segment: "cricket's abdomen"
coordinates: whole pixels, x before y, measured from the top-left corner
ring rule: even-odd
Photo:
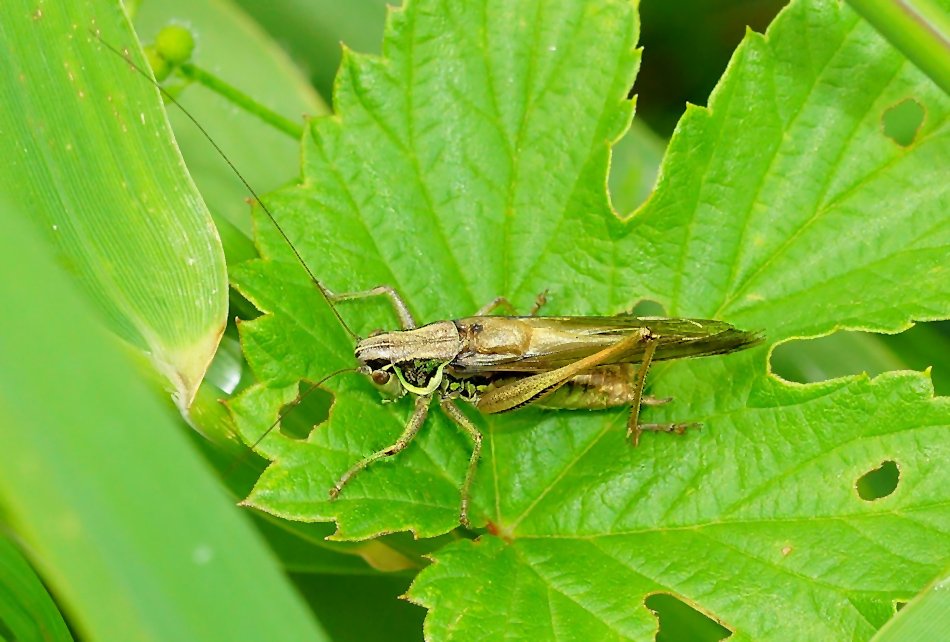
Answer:
[[[625,405],[633,402],[635,397],[636,375],[640,364],[624,363],[597,367],[585,374],[577,375],[552,393],[537,400],[534,405],[544,408],[575,409],[602,409]]]

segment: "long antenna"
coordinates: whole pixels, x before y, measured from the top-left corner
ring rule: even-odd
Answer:
[[[330,299],[325,288],[316,278],[282,228],[265,204],[239,171],[205,129],[179,101],[150,75],[132,60],[129,54],[120,51],[104,40],[100,36],[95,30],[89,29],[90,33],[106,48],[124,60],[136,71],[159,90],[163,96],[178,107],[181,111],[197,128],[210,143],[231,169],[266,214],[288,245],[313,282],[317,287],[340,323],[351,336],[358,341],[362,338],[352,331],[344,321]]]

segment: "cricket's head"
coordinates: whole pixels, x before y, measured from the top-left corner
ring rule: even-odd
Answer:
[[[458,355],[461,348],[461,340],[456,325],[448,320],[427,325],[417,329],[379,333],[359,341],[355,350],[355,356],[359,364],[359,371],[372,379],[373,383],[387,395],[395,397],[409,392],[420,395],[431,394],[441,385],[444,367]]]

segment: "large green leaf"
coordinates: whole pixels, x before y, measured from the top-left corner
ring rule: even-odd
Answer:
[[[387,283],[398,288],[422,321],[464,316],[499,294],[526,310],[540,291],[549,289],[547,314],[615,314],[648,297],[678,316],[719,317],[750,330],[764,329],[770,341],[828,333],[837,327],[897,331],[914,319],[950,317],[945,271],[950,155],[944,124],[950,101],[852,12],[832,0],[798,0],[777,19],[765,37],[749,32],[707,108],[691,107],[672,139],[653,198],[626,222],[613,215],[605,191],[609,148],[629,123],[633,104],[625,99],[637,67],[635,5],[621,0],[489,2],[476,7],[436,0],[417,0],[390,16],[381,59],[348,53],[338,78],[335,117],[315,120],[304,148],[304,183],[265,199],[316,275],[336,292]],[[657,367],[653,391],[675,403],[644,411],[649,420],[700,421],[704,429],[681,438],[647,434],[637,450],[623,442],[625,412],[521,411],[503,416],[470,415],[487,437],[474,491],[474,520],[499,536],[450,545],[420,577],[409,595],[432,609],[427,625],[432,639],[545,635],[589,639],[645,639],[656,627],[642,599],[666,591],[728,625],[738,639],[866,639],[893,614],[893,600],[909,598],[950,561],[950,485],[942,463],[950,449],[950,406],[933,398],[928,376],[916,372],[847,378],[806,386],[788,385],[768,375],[767,346],[748,353]],[[258,448],[272,463],[246,503],[291,519],[338,521],[337,537],[356,539],[407,528],[424,537],[456,526],[460,484],[472,444],[436,408],[410,448],[358,475],[334,503],[326,496],[334,481],[357,460],[397,439],[412,407],[409,399],[388,406],[362,377],[346,373],[329,385],[336,397],[329,419],[304,440],[273,432]],[[247,440],[256,439],[297,392],[297,380],[315,381],[353,363],[351,341],[266,218],[259,215],[257,242],[263,258],[232,271],[233,282],[268,315],[241,325],[245,353],[260,382],[232,405]],[[883,112],[910,95],[928,114],[914,141],[904,148],[882,133]],[[359,333],[394,324],[385,300],[341,303],[341,313]],[[895,461],[901,477],[893,494],[870,502],[854,489],[858,479],[887,461]]]
[[[324,639],[259,537],[221,489],[219,483],[121,353],[113,337],[102,330],[92,312],[60,271],[26,219],[3,205],[5,225],[0,242],[0,298],[7,307],[0,319],[0,444],[0,504],[4,519],[24,542],[33,562],[84,639],[147,640],[199,640]],[[51,394],[50,382],[67,381]]]
[[[382,0],[352,0],[342,3],[325,0],[275,0],[265,3],[248,0],[236,0],[291,52],[294,59],[302,61],[316,86],[328,96],[340,62],[341,46],[367,53],[379,53],[383,31],[386,3]],[[652,189],[666,143],[641,123],[634,121],[630,130],[613,149],[610,172],[610,188],[611,200],[616,210],[625,216],[644,201]]]
[[[129,69],[129,65],[94,39],[91,28],[112,46],[127,50],[134,60],[146,64],[118,2],[95,0],[42,4],[19,0],[4,5],[0,31],[0,86],[4,87],[3,107],[0,111],[0,153],[4,159],[0,190],[17,213],[32,217],[58,249],[62,261],[83,285],[117,334],[150,355],[155,366],[172,382],[181,406],[188,406],[213,355],[226,321],[227,289],[224,259],[218,235],[175,146],[157,90]]]

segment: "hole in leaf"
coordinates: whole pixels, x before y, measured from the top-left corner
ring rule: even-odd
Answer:
[[[664,593],[659,593],[648,596],[644,603],[657,616],[659,623],[659,630],[655,638],[655,642],[671,642],[685,640],[700,642],[717,642],[731,635],[731,631],[712,619],[672,595]]]
[[[903,148],[912,144],[925,117],[925,111],[922,105],[913,99],[908,98],[887,109],[882,116],[883,133]]]
[[[654,316],[666,316],[666,312],[663,305],[653,300],[643,299],[638,302],[631,310],[629,314],[633,316],[641,316],[645,317]]]
[[[907,601],[896,600],[894,601],[895,611],[898,612],[904,608],[908,603]]]
[[[867,372],[871,377],[888,370],[895,370],[905,367],[898,357],[888,350],[878,334],[852,331],[839,331],[830,335],[813,339],[788,341],[776,347],[772,355],[772,371],[785,380],[801,383],[817,382]]]
[[[859,496],[866,501],[873,501],[888,496],[896,490],[899,480],[899,469],[896,462],[889,460],[883,462],[880,467],[865,474],[857,480],[856,485]]]
[[[327,420],[330,408],[333,402],[333,395],[328,391],[318,388],[307,394],[299,404],[290,403],[282,407],[280,411],[281,420],[280,427],[280,432],[287,437],[300,440],[306,439],[315,427]],[[301,395],[305,393],[311,388],[313,384],[302,380],[300,386]]]
[[[918,324],[900,334],[892,335],[852,331],[839,331],[827,336],[814,339],[788,341],[777,346],[771,356],[772,372],[788,382],[807,383],[823,381],[839,377],[867,373],[871,378],[887,371],[912,369],[920,372],[932,366],[931,375],[937,395],[950,395],[950,362],[943,355],[950,355],[950,322],[940,321]]]

